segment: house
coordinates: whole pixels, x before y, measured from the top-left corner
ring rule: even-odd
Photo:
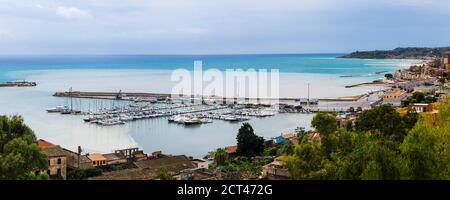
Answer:
[[[276,143],[285,143],[289,141],[289,140],[285,138],[281,135],[274,138],[274,139]]]
[[[274,161],[262,167],[262,176],[268,179],[273,180],[284,180],[289,179],[289,173],[287,169],[283,166],[283,161],[285,157],[284,156],[280,156],[276,158],[275,157]]]
[[[229,157],[234,157],[232,156],[236,155],[237,149],[238,148],[236,144],[235,146],[229,146],[225,147],[226,152],[227,152]]]
[[[101,166],[105,166],[107,163],[106,164],[106,159],[103,155],[98,153],[96,153],[88,155],[88,158],[92,161],[92,165],[95,167]]]
[[[184,170],[189,169],[193,169],[197,168],[197,167],[189,158],[184,155],[177,155],[179,156],[175,156],[160,158],[155,159],[145,160],[134,162],[137,168],[156,172],[160,168],[164,167],[168,170],[171,175],[176,176],[180,175],[180,173]]]
[[[126,169],[107,172],[103,172],[102,175],[88,178],[88,180],[151,180],[155,176],[154,172],[147,169],[131,168],[130,169]]]
[[[209,167],[209,163],[210,165],[211,161],[207,161],[202,159],[191,159],[191,162],[195,165],[197,169],[208,169]]]
[[[67,167],[70,169],[87,169],[92,168],[94,167],[91,160],[89,159],[87,155],[82,155],[64,148],[62,148],[66,156],[67,160]]]
[[[288,134],[281,134],[281,135],[274,138],[275,142],[278,143],[285,143],[293,139],[295,139],[295,135],[291,133],[286,133]]]
[[[450,70],[450,51],[445,51],[447,52],[444,52],[441,63],[442,63],[442,67],[445,69]]]
[[[422,112],[431,112],[433,109],[431,104],[423,103],[414,103],[410,105],[409,106],[410,109],[414,109],[415,111],[419,113]]]
[[[119,164],[123,164],[128,162],[127,159],[120,154],[113,153],[109,153],[107,154],[102,154],[103,158],[104,156],[106,160],[106,165],[112,165]]]
[[[49,161],[49,165],[47,170],[46,172],[50,177],[52,179],[60,179],[64,180],[66,179],[67,169],[66,155],[61,147],[57,145],[55,145],[47,141],[40,139],[37,141],[37,145],[42,148],[42,151]]]
[[[385,93],[382,98],[383,100],[383,104],[389,104],[395,107],[397,107],[401,106],[402,102],[407,96],[407,92],[401,89],[397,88],[394,89]]]
[[[142,160],[146,160],[147,159],[147,155],[141,150],[140,150],[137,148],[129,148],[127,149],[115,150],[115,152],[114,153],[126,158],[129,162]]]
[[[52,179],[60,179],[65,180],[66,178],[67,171],[66,156],[61,147],[53,144],[44,140],[38,140],[38,146],[42,148],[42,150],[43,154],[47,157],[49,161],[49,165],[47,170],[46,172],[50,177]]]

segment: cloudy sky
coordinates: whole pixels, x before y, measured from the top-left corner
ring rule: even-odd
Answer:
[[[450,1],[444,0],[125,0],[75,0],[0,0],[0,54],[222,54],[245,53],[295,53],[348,52],[356,50],[389,49],[399,46],[450,46]]]

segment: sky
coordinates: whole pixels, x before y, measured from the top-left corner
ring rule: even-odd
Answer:
[[[0,0],[0,54],[241,54],[264,53],[344,53],[359,50],[391,49],[398,47],[431,47],[450,46],[450,1],[446,0],[125,0]]]

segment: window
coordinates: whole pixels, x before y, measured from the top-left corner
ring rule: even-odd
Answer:
[[[61,169],[57,169],[57,175],[61,175]]]
[[[47,174],[50,175],[51,171],[49,170],[47,170]]]
[[[58,158],[57,160],[57,164],[61,164],[61,158]]]

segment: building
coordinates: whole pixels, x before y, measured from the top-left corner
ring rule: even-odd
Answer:
[[[92,168],[94,167],[91,160],[89,159],[87,155],[82,155],[64,148],[62,148],[66,156],[67,163],[67,167],[74,170],[77,169],[87,169]]]
[[[407,92],[401,89],[397,88],[387,92],[383,95],[383,104],[389,104],[395,107],[398,107],[402,105],[402,101],[407,97]]]
[[[52,180],[53,179],[60,180],[60,179],[64,180],[66,179],[67,171],[67,161],[66,163],[67,158],[65,153],[63,149],[59,146],[51,143],[47,141],[40,139],[37,141],[37,145],[42,148],[42,151],[49,161],[49,165],[47,170],[46,172]]]
[[[107,172],[103,172],[102,175],[88,178],[88,180],[151,180],[155,176],[154,172],[151,171],[147,169],[132,168],[130,169],[126,169],[114,171]]]
[[[450,70],[450,51],[445,51],[447,52],[444,52],[442,59],[442,67],[445,69]]]
[[[115,150],[115,152],[114,153],[121,156],[122,157],[126,158],[129,162],[136,161],[145,160],[147,159],[147,155],[141,150],[140,150],[137,148],[129,148],[127,149]]]
[[[119,164],[123,164],[128,162],[127,159],[120,154],[112,153],[108,153],[110,154],[102,154],[103,158],[104,156],[106,160],[106,165],[112,165]]]
[[[285,134],[281,134],[281,135],[274,138],[273,138],[275,143],[285,143],[291,140],[295,139],[295,135],[292,133],[287,133]]]
[[[285,167],[284,169],[283,162],[284,156],[279,156],[272,162],[262,167],[262,176],[270,180],[284,180],[289,179],[289,173],[287,169]]]
[[[208,169],[209,167],[209,163],[210,165],[211,161],[209,161],[201,159],[191,159],[192,163],[196,166],[197,169]]]
[[[225,149],[229,157],[232,157],[236,155],[237,149],[238,148],[236,144],[235,146],[229,146],[225,147]]]
[[[95,167],[101,166],[105,166],[107,164],[106,161],[107,160],[102,154],[94,153],[96,154],[92,154],[88,155],[88,158],[92,161],[92,165]]]
[[[409,106],[410,109],[414,109],[415,111],[419,113],[424,112],[431,112],[433,109],[431,104],[423,103],[414,103],[410,105]]]

